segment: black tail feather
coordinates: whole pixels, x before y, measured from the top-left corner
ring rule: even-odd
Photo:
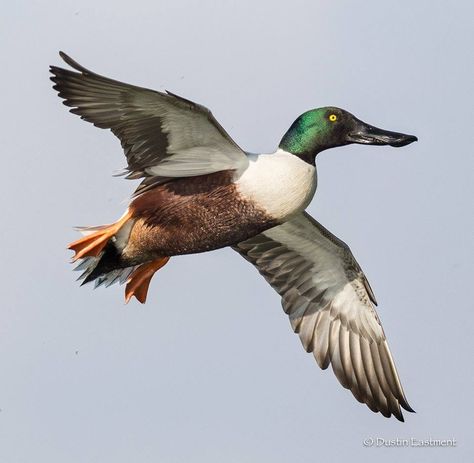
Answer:
[[[74,270],[83,271],[78,280],[82,280],[81,286],[88,283],[95,281],[95,288],[104,285],[107,287],[115,283],[124,284],[128,279],[131,274],[136,268],[136,266],[126,266],[122,261],[118,252],[113,243],[108,243],[103,252],[98,257],[85,257],[81,262]]]

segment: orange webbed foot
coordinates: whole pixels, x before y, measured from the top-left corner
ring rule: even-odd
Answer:
[[[162,257],[148,263],[140,265],[130,276],[125,289],[125,301],[127,304],[134,295],[138,301],[143,304],[146,302],[147,294],[150,282],[154,274],[168,262],[170,258],[168,257]]]

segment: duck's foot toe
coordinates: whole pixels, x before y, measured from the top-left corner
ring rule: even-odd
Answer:
[[[154,274],[168,262],[169,257],[162,257],[150,262],[139,266],[130,276],[125,289],[125,302],[128,303],[133,295],[142,304],[146,303],[147,294],[150,282]]]

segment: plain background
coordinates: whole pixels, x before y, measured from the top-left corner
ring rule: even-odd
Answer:
[[[472,182],[473,59],[472,8],[471,2],[402,1],[279,1],[31,1],[5,2],[0,20],[2,181],[0,356],[0,461],[5,463],[148,462],[193,462],[440,461],[467,461],[472,458],[473,325],[472,282],[473,243]],[[97,72],[138,85],[170,90],[207,106],[241,146],[251,152],[272,151],[297,115],[313,107],[337,104],[377,127],[416,134],[420,141],[405,148],[351,146],[324,152],[318,158],[319,188],[308,211],[349,244],[371,282],[380,304],[379,310],[409,401],[418,414],[405,413],[406,424],[371,413],[338,384],[331,370],[322,372],[291,331],[278,297],[250,265],[230,250],[173,259],[153,280],[147,305],[123,304],[123,287],[96,290],[76,284],[65,245],[79,236],[71,227],[112,222],[122,214],[135,183],[110,176],[125,164],[118,141],[108,132],[99,130],[68,113],[50,87],[48,64],[60,65],[59,48]],[[363,447],[363,439],[457,439],[456,448]]]

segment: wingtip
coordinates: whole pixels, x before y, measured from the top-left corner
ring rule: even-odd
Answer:
[[[405,421],[401,408],[398,408],[398,410],[392,410],[391,412],[395,418],[401,422],[405,422]],[[410,407],[408,403],[406,401],[404,402],[400,402],[400,406],[405,410],[411,413],[416,413],[414,409]]]
[[[416,413],[414,409],[410,406],[405,396],[403,389],[400,390],[400,395],[398,398],[399,403],[402,408],[407,411],[411,413]]]
[[[394,409],[392,410],[384,409],[376,409],[374,410],[370,409],[375,413],[379,413],[384,417],[388,419],[389,419],[393,416],[394,417],[399,421],[401,422],[405,422],[405,420],[402,412],[400,408],[398,410]],[[367,402],[366,405],[368,405]]]
[[[75,62],[69,55],[64,52],[60,50],[59,52],[59,56],[60,56],[62,60],[73,67],[75,67],[70,63],[75,63]]]
[[[402,407],[407,411],[411,413],[416,413],[416,412],[406,401],[405,403],[401,403]]]
[[[93,74],[92,72],[85,68],[63,51],[59,51],[59,55],[65,63],[72,67],[74,69],[80,72],[85,74],[90,73],[88,74]]]

